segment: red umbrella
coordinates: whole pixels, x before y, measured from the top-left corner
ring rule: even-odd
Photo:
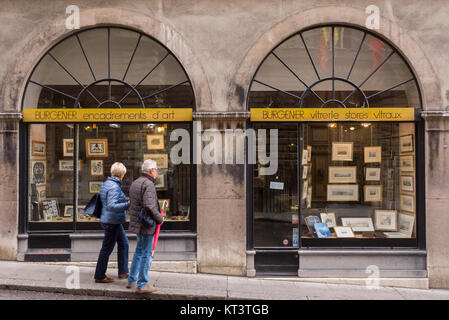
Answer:
[[[157,243],[159,236],[161,224],[158,224],[155,232],[153,243],[152,254],[152,258],[154,255],[154,254]],[[164,216],[164,211],[162,208],[161,211],[162,216]]]

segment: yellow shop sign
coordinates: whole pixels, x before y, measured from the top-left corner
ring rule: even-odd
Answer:
[[[320,121],[324,122],[345,121],[415,121],[415,112],[414,108],[251,108],[251,121],[287,122],[295,122]]]
[[[60,109],[24,109],[23,114],[23,121],[26,122],[165,122],[192,121],[192,108],[142,108],[128,109],[124,108],[118,109],[80,108],[66,109],[58,108]]]

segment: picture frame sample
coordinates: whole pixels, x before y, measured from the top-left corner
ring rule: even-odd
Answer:
[[[32,179],[31,183],[37,185],[35,186],[46,184],[46,160],[33,160],[35,161],[31,161],[31,171]]]
[[[168,169],[168,154],[164,154],[158,153],[160,154],[144,154],[144,158],[143,156],[144,161],[148,159],[151,159],[157,162],[157,167],[161,169]]]
[[[64,213],[63,216],[66,217],[72,217],[73,215],[73,205],[65,205],[64,209]]]
[[[311,162],[312,150],[312,146],[308,145],[307,146],[307,162],[309,163]]]
[[[108,141],[105,137],[104,139],[87,139],[85,140],[86,146],[86,156],[89,157],[108,157]]]
[[[46,142],[42,141],[38,141],[32,140],[32,144],[31,148],[32,152],[32,156],[45,156],[46,154]]]
[[[357,171],[357,167],[355,166],[329,166],[329,183],[356,183],[357,181],[357,177],[356,173]]]
[[[164,139],[164,135],[162,134],[149,134],[146,136],[147,140],[147,150],[161,150],[165,149]]]
[[[327,187],[327,201],[359,201],[359,188],[358,184],[338,184],[334,185],[332,184],[328,184]]]
[[[336,234],[337,238],[354,238],[355,236],[351,227],[339,226],[338,227],[334,227],[334,230]]]
[[[365,181],[380,181],[381,175],[381,168],[374,168],[366,167],[365,170]]]
[[[62,159],[60,160],[58,160],[58,167],[59,171],[73,171],[73,159],[66,160]],[[81,171],[82,167],[82,163],[81,160],[78,160],[78,171]]]
[[[49,216],[55,217],[59,216],[59,209],[58,200],[56,199],[47,199],[42,201],[42,205],[43,213],[44,217]]]
[[[380,163],[381,161],[381,154],[382,150],[381,146],[373,146],[369,147],[364,147],[364,163]]]
[[[324,238],[331,237],[331,234],[328,226],[327,223],[322,223],[316,223],[314,224],[314,228],[316,232],[318,238]]]
[[[399,141],[399,145],[400,153],[413,152],[414,152],[413,134],[409,134],[409,135],[400,136]]]
[[[401,211],[405,211],[413,213],[415,212],[415,201],[414,196],[401,194],[400,197],[400,209]]]
[[[96,159],[97,160],[90,160],[90,175],[93,176],[103,176],[104,174],[104,160],[100,160]]]
[[[309,232],[314,233],[316,232],[314,226],[315,223],[319,223],[321,222],[319,217],[317,216],[306,216],[308,217],[304,217],[305,222],[309,231]]]
[[[412,155],[407,155],[405,156],[401,155],[400,158],[400,171],[411,172],[409,171],[414,171],[414,156]]]
[[[303,166],[303,173],[302,177],[303,181],[305,179],[307,179],[308,174],[309,170],[309,166]]]
[[[301,164],[303,165],[307,165],[308,161],[308,150],[306,149],[304,149],[302,155],[302,160]]]
[[[397,211],[395,210],[375,210],[374,213],[374,218],[375,230],[384,231],[397,231]]]
[[[100,189],[103,183],[102,181],[89,181],[89,193],[99,193],[100,191]]]
[[[304,180],[306,181],[303,181],[302,199],[306,199],[307,198],[308,184],[308,180]]]
[[[414,178],[413,176],[403,175],[404,176],[400,176],[400,191],[403,192],[414,192]]]
[[[155,181],[155,186],[156,190],[167,190],[167,175],[165,174],[158,174]]]
[[[63,156],[66,157],[73,157],[74,155],[74,140],[71,138],[67,139],[63,139]]]
[[[329,228],[333,228],[337,226],[336,220],[336,216],[334,212],[329,212],[325,213],[320,213],[321,220],[323,223],[327,223],[327,224]]]
[[[380,185],[365,185],[364,188],[364,201],[367,202],[377,202],[382,201],[382,186]]]
[[[347,227],[351,227],[354,232],[374,232],[374,227],[373,222],[371,218],[341,218],[342,224],[342,225]]]
[[[398,218],[398,231],[403,234],[408,238],[411,238],[413,233],[415,218],[415,216],[399,213]]]
[[[353,142],[332,142],[332,161],[353,161]]]

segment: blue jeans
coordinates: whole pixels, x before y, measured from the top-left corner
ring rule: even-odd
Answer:
[[[118,270],[118,274],[125,274],[129,272],[128,265],[128,261],[129,243],[127,238],[126,233],[122,224],[111,224],[101,223],[102,227],[105,231],[103,243],[99,255],[98,259],[94,278],[97,280],[101,280],[106,278],[106,272],[110,255],[115,247],[116,242],[118,246],[117,250]]]
[[[137,281],[136,288],[141,288],[145,286],[149,281],[148,277],[148,273],[151,265],[152,259],[151,255],[153,244],[154,235],[145,235],[137,234],[137,244],[135,252],[132,261],[130,274],[128,278],[128,283],[132,283]],[[140,276],[137,278],[138,274]]]

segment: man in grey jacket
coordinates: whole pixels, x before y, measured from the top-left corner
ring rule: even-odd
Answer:
[[[154,160],[148,159],[143,164],[141,169],[142,175],[132,183],[129,193],[130,203],[128,213],[130,220],[128,231],[137,234],[137,246],[133,258],[130,272],[128,280],[127,288],[131,288],[136,285],[136,292],[141,293],[147,293],[154,292],[158,289],[148,284],[148,272],[150,268],[152,260],[151,254],[156,226],[148,228],[141,224],[138,218],[141,209],[144,208],[146,214],[159,224],[163,223],[163,217],[160,212],[155,186],[155,180],[158,174],[157,164]]]

